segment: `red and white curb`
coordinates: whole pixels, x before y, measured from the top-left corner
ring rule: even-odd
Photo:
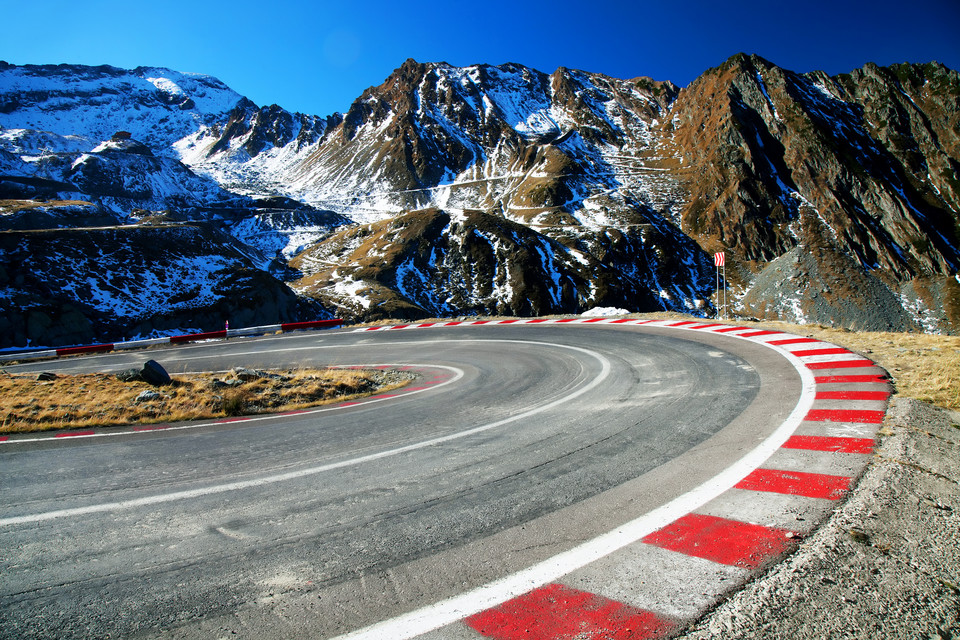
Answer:
[[[358,329],[376,331],[505,324],[593,324],[638,325],[719,334],[762,344],[782,354],[797,368],[803,382],[801,400],[791,416],[767,440],[714,479],[687,494],[600,537],[518,573],[450,599],[346,635],[341,638],[400,640],[417,637],[429,640],[483,638],[502,640],[645,639],[667,637],[690,623],[764,567],[785,556],[826,517],[852,487],[868,463],[892,391],[885,371],[864,357],[829,343],[777,331],[694,321],[574,318],[422,323]]]
[[[9,361],[19,361],[96,353],[103,353],[121,350],[141,348],[164,344],[180,344],[233,337],[259,335],[275,332],[283,332],[310,329],[323,329],[343,326],[343,321],[339,319],[324,320],[290,323],[235,329],[226,329],[217,331],[178,335],[158,338],[89,345],[65,347],[32,351],[24,351],[0,354],[0,362]]]

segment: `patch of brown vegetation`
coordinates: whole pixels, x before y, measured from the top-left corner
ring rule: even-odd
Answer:
[[[811,325],[796,325],[778,322],[762,322],[758,323],[743,323],[775,328],[791,333],[812,337],[841,346],[869,358],[888,371],[900,395],[912,398],[950,409],[960,409],[960,337],[914,333],[882,332],[857,332]]]
[[[186,421],[250,414],[284,412],[339,402],[405,386],[412,378],[407,375],[370,370],[336,369],[300,369],[269,373],[245,381],[243,375],[206,373],[175,376],[173,384],[156,388],[144,382],[122,382],[115,375],[102,373],[57,376],[40,381],[36,374],[0,374],[0,433],[8,433]]]

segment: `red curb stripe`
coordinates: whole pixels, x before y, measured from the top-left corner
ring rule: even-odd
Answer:
[[[5,441],[9,440],[9,436],[0,436],[0,442],[5,442]]]
[[[554,322],[559,323],[564,323],[575,322],[579,319],[577,318],[565,318],[561,319],[558,319]]]
[[[740,327],[736,326],[734,327],[730,327],[723,329],[719,329],[714,332],[720,333],[723,333],[737,331],[748,330],[748,328],[746,327]]]
[[[861,454],[871,454],[875,443],[874,439],[819,436],[802,436],[796,435],[791,437],[784,443],[783,448],[808,450],[827,452]]]
[[[678,327],[690,325],[698,323],[695,321],[679,321],[681,322],[672,323],[666,326],[674,327]]]
[[[636,322],[632,319],[628,318],[620,318],[622,319],[617,319],[610,322],[610,324],[635,323],[633,322]]]
[[[846,422],[868,424],[878,424],[882,423],[885,413],[884,411],[870,410],[821,409],[814,409],[809,412],[805,418],[806,421],[821,422]]]
[[[753,331],[749,333],[741,334],[741,337],[756,337],[768,335],[780,335],[784,333],[780,331],[768,330],[761,330],[759,331]]]
[[[57,356],[85,354],[91,353],[108,352],[113,351],[114,347],[114,344],[110,343],[108,344],[104,344],[81,346],[57,348],[56,351]]]
[[[601,322],[607,319],[603,318],[591,318],[586,320],[585,319],[584,323],[592,323]]]
[[[850,489],[851,478],[847,477],[803,472],[757,468],[734,487],[740,489],[794,495],[832,500],[836,500],[840,498]]]
[[[94,435],[96,431],[90,430],[85,431],[80,431],[64,433],[57,434],[53,437],[58,438],[63,438],[72,437],[87,436]]]
[[[282,323],[279,325],[282,331],[289,331],[302,329],[319,328],[326,328],[338,326],[342,326],[345,322],[341,319],[327,319],[329,320],[307,321],[302,322]]]
[[[822,369],[855,368],[864,368],[876,366],[872,361],[866,359],[862,359],[858,360],[835,361],[827,362],[805,363],[808,368],[813,370]]]
[[[815,397],[819,400],[855,400],[884,401],[888,400],[890,395],[890,391],[818,391]]]
[[[639,640],[663,637],[675,629],[675,625],[651,612],[590,593],[581,591],[559,584],[549,584],[488,610],[466,618],[465,623],[484,637],[501,640]]]
[[[840,354],[851,355],[856,355],[844,348],[835,347],[837,348],[826,348],[806,350],[797,351],[791,352],[798,357],[806,357],[822,355],[836,355]]]
[[[715,323],[713,324],[704,324],[696,326],[690,327],[691,329],[695,329],[699,330],[704,329],[720,326],[725,326],[720,324]]]
[[[222,339],[227,337],[227,332],[223,330],[209,332],[171,336],[169,339],[170,343],[176,344],[213,339]]]
[[[839,383],[843,384],[854,383],[881,383],[885,384],[889,381],[885,375],[879,374],[873,374],[869,375],[842,375],[815,377],[816,384],[832,384]]]
[[[792,338],[790,339],[778,340],[769,342],[766,344],[777,346],[783,346],[793,344],[799,344],[816,343],[822,341],[814,338]]]
[[[543,318],[536,318],[527,321],[528,324],[535,324],[540,323],[549,322],[549,319]]]
[[[678,519],[669,525],[643,538],[643,542],[670,550],[728,565],[755,569],[770,559],[779,556],[791,546],[790,531],[779,529],[712,516],[691,513]]]

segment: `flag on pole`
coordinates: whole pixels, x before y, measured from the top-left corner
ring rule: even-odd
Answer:
[[[725,265],[725,255],[722,251],[714,254],[714,259],[716,268],[717,286],[717,306],[720,307],[722,302],[722,317],[726,318],[726,288]],[[722,295],[721,292],[721,280],[720,275],[721,267],[723,270],[723,284]]]

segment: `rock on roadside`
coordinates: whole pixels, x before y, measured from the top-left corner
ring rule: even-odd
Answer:
[[[960,416],[912,399],[895,398],[888,412],[881,440],[870,466],[847,502],[792,555],[746,586],[680,636],[686,640],[703,640],[717,638],[948,638],[960,636],[960,425]]]
[[[143,364],[141,368],[134,368],[128,369],[117,374],[117,377],[124,382],[143,381],[155,386],[163,386],[171,383],[172,381],[166,370],[158,363],[154,360],[149,360]]]

